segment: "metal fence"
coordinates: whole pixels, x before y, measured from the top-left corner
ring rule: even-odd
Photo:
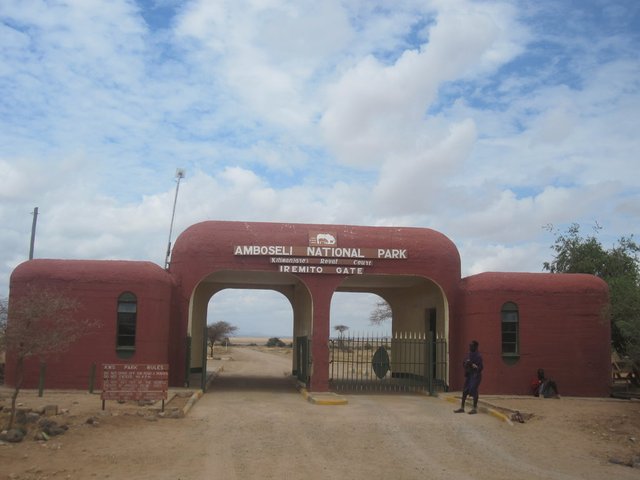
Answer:
[[[384,391],[391,392],[426,391],[433,393],[438,390],[443,391],[448,390],[447,377],[447,346],[445,338],[436,338],[424,333],[396,333],[391,337],[361,336],[342,336],[330,340],[330,384],[332,389],[344,391]]]

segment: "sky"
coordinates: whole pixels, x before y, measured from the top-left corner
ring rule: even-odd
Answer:
[[[578,222],[586,235],[600,225],[598,237],[606,248],[622,236],[637,235],[640,222],[640,134],[640,3],[636,0],[524,0],[502,1],[430,0],[342,0],[1,0],[0,5],[0,253],[0,296],[8,296],[11,270],[28,258],[34,207],[38,207],[34,258],[149,260],[163,267],[176,187],[176,168],[185,169],[176,205],[173,240],[190,225],[204,220],[228,220],[426,227],[445,233],[459,248],[464,276],[487,271],[542,271],[542,262],[552,260],[555,235],[543,227],[551,225],[559,232]],[[209,311],[209,321],[225,320],[239,326],[238,335],[291,335],[292,311],[282,295],[260,291],[225,291],[214,296]],[[363,331],[376,297],[364,294],[337,294],[332,305],[332,321]]]

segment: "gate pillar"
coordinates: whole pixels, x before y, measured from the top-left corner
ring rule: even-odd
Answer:
[[[325,392],[329,390],[329,364],[330,352],[329,348],[330,326],[330,306],[333,293],[342,279],[338,278],[330,283],[325,275],[322,281],[311,279],[305,281],[311,293],[312,299],[312,310],[313,314],[312,321],[311,355],[311,374],[308,387],[311,392]]]

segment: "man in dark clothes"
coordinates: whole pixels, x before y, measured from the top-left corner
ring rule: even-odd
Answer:
[[[458,413],[463,413],[467,396],[471,396],[473,399],[473,407],[469,412],[469,414],[476,414],[479,395],[478,390],[482,378],[483,362],[482,356],[478,351],[479,343],[474,339],[469,346],[469,353],[463,362],[463,365],[465,373],[465,381],[462,396],[461,407],[453,412]]]

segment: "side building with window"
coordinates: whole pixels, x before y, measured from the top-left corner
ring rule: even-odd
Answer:
[[[47,357],[47,372],[55,372],[55,380],[49,378],[46,385],[58,388],[88,388],[92,365],[96,364],[96,375],[100,374],[102,364],[127,362],[138,363],[168,363],[171,300],[173,283],[170,275],[158,265],[150,262],[126,261],[58,260],[36,259],[20,265],[12,272],[10,298],[20,296],[28,287],[41,286],[80,300],[83,309],[77,312],[78,317],[92,320],[99,325],[95,333],[83,336],[63,354]],[[37,388],[39,363],[37,358],[29,358],[25,370],[25,388]],[[7,369],[7,384],[13,384],[12,371]]]
[[[597,396],[608,396],[610,373],[610,322],[602,308],[608,301],[608,288],[605,282],[595,276],[580,274],[518,273],[499,273],[489,272],[463,278],[461,295],[464,332],[459,341],[478,340],[485,365],[481,390],[497,394],[529,394],[531,381],[539,368],[552,372],[560,390],[574,395]],[[467,347],[462,342],[458,348],[464,352]]]

